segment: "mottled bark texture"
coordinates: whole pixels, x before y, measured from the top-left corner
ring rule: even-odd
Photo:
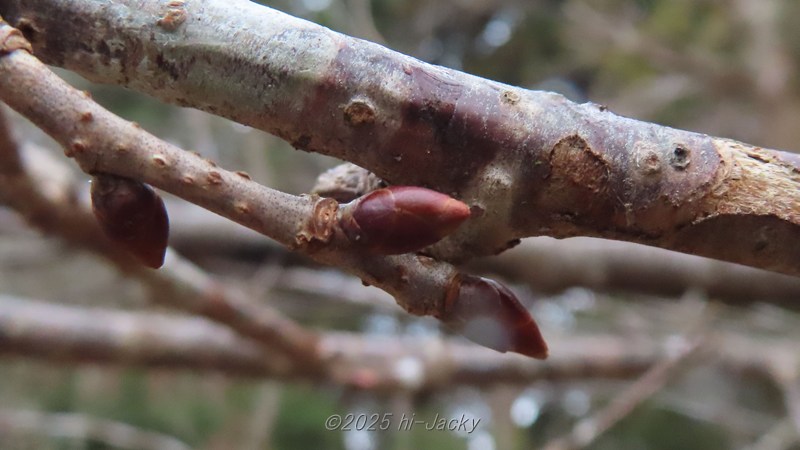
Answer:
[[[539,235],[562,237],[585,235],[632,241],[793,274],[800,274],[800,158],[794,155],[622,118],[595,104],[575,104],[558,95],[521,89],[437,67],[243,0],[210,0],[199,2],[141,0],[133,1],[0,0],[0,15],[30,38],[37,58],[73,70],[94,81],[128,86],[172,103],[199,108],[279,135],[300,149],[332,155],[359,164],[393,184],[425,186],[451,195],[470,205],[474,216],[454,235],[437,245],[432,252],[441,259],[457,260],[500,252],[521,237]]]

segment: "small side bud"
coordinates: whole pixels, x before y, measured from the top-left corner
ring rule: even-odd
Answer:
[[[93,211],[104,233],[114,242],[118,244],[148,267],[158,268],[163,265],[169,230],[168,216],[162,199],[151,187],[139,181],[107,174],[99,174],[93,178],[91,186],[91,195]]]
[[[470,210],[466,204],[441,193],[425,188],[409,186],[391,186],[386,188],[375,190],[345,205],[341,210],[340,225],[350,241],[376,254],[401,254],[419,250],[437,242],[452,232],[470,216]]]
[[[503,353],[510,351],[539,359],[546,359],[548,355],[548,347],[535,321],[528,311],[519,301],[513,292],[498,282],[486,278],[463,275],[454,279],[450,287],[445,304],[445,309],[439,318],[444,324],[476,343]]]

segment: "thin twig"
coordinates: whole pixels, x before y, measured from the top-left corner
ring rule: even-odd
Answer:
[[[684,294],[684,299],[688,302],[699,303],[702,313],[690,323],[690,329],[686,330],[679,347],[645,372],[640,378],[612,400],[609,404],[587,418],[580,420],[569,433],[564,436],[553,440],[543,447],[547,450],[573,450],[587,447],[612,427],[629,415],[640,405],[660,390],[691,362],[693,357],[709,343],[704,328],[709,318],[716,310],[715,305],[709,305],[706,298],[695,291],[689,291]],[[699,305],[692,304],[694,310]]]
[[[684,367],[687,360],[701,348],[704,341],[700,338],[696,338],[686,343],[679,351],[656,364],[645,373],[634,383],[613,399],[610,404],[598,411],[590,417],[580,420],[567,435],[554,440],[543,447],[547,450],[568,450],[585,448],[613,426],[633,412],[638,406],[651,397],[668,383],[676,372]]]
[[[282,316],[277,311],[252,303],[240,292],[215,281],[204,271],[172,252],[168,254],[165,266],[159,271],[153,271],[139,265],[104,238],[91,212],[85,206],[66,203],[61,199],[70,195],[60,195],[56,198],[51,197],[30,174],[25,165],[20,164],[15,167],[0,165],[0,169],[7,174],[3,189],[0,193],[0,202],[18,211],[33,225],[72,244],[92,251],[106,258],[122,271],[136,278],[149,288],[151,301],[202,315],[229,326],[236,331],[261,343],[268,352],[280,351],[293,358],[306,359],[312,368],[315,364],[315,334]],[[18,151],[16,143],[0,147],[0,161],[13,160]],[[28,162],[33,165],[46,163],[40,159]],[[45,157],[46,153],[38,153],[39,158]]]

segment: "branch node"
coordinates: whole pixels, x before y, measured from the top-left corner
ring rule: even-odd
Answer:
[[[19,30],[10,26],[6,22],[2,21],[0,24],[0,57],[18,50],[24,50],[32,54],[33,52],[32,47],[30,43]]]
[[[310,197],[312,202],[314,202],[311,215],[301,225],[295,236],[295,242],[298,248],[306,248],[315,242],[326,244],[330,241],[334,234],[334,225],[337,217],[339,206],[338,202],[331,198],[322,198],[313,194]]]
[[[366,125],[374,123],[377,115],[374,107],[369,100],[362,98],[356,98],[344,107],[344,117],[348,124],[355,126]]]

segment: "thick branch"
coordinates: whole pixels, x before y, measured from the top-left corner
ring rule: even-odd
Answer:
[[[791,308],[800,308],[796,301],[800,293],[800,279],[794,277],[701,257],[635,244],[603,239],[578,237],[559,241],[545,237],[524,240],[520,245],[496,258],[485,258],[477,262],[477,266],[488,272],[498,272],[507,277],[526,282],[537,292],[554,293],[576,285],[598,290],[621,290],[675,297],[693,289],[703,290],[710,298],[738,305],[745,305],[757,301],[769,301]],[[335,167],[319,176],[313,192],[345,201],[383,185],[382,181],[369,171],[348,162]],[[247,236],[241,233],[225,233],[234,240],[241,239],[248,243]],[[204,240],[199,237],[191,241],[193,248]],[[198,233],[203,226],[194,226],[194,232]],[[254,248],[252,244],[247,244],[248,249]]]
[[[793,274],[800,274],[800,160],[792,155],[619,117],[594,104],[576,105],[557,95],[523,90],[430,65],[243,0],[187,2],[171,7],[155,0],[106,3],[57,0],[0,0],[0,13],[29,37],[38,56],[48,63],[63,66],[96,81],[126,85],[180,105],[197,107],[282,136],[299,148],[337,156],[364,166],[394,184],[423,185],[454,195],[473,206],[474,218],[435,250],[440,257],[456,259],[499,252],[516,238],[535,235],[562,237],[585,235],[632,241]]]

